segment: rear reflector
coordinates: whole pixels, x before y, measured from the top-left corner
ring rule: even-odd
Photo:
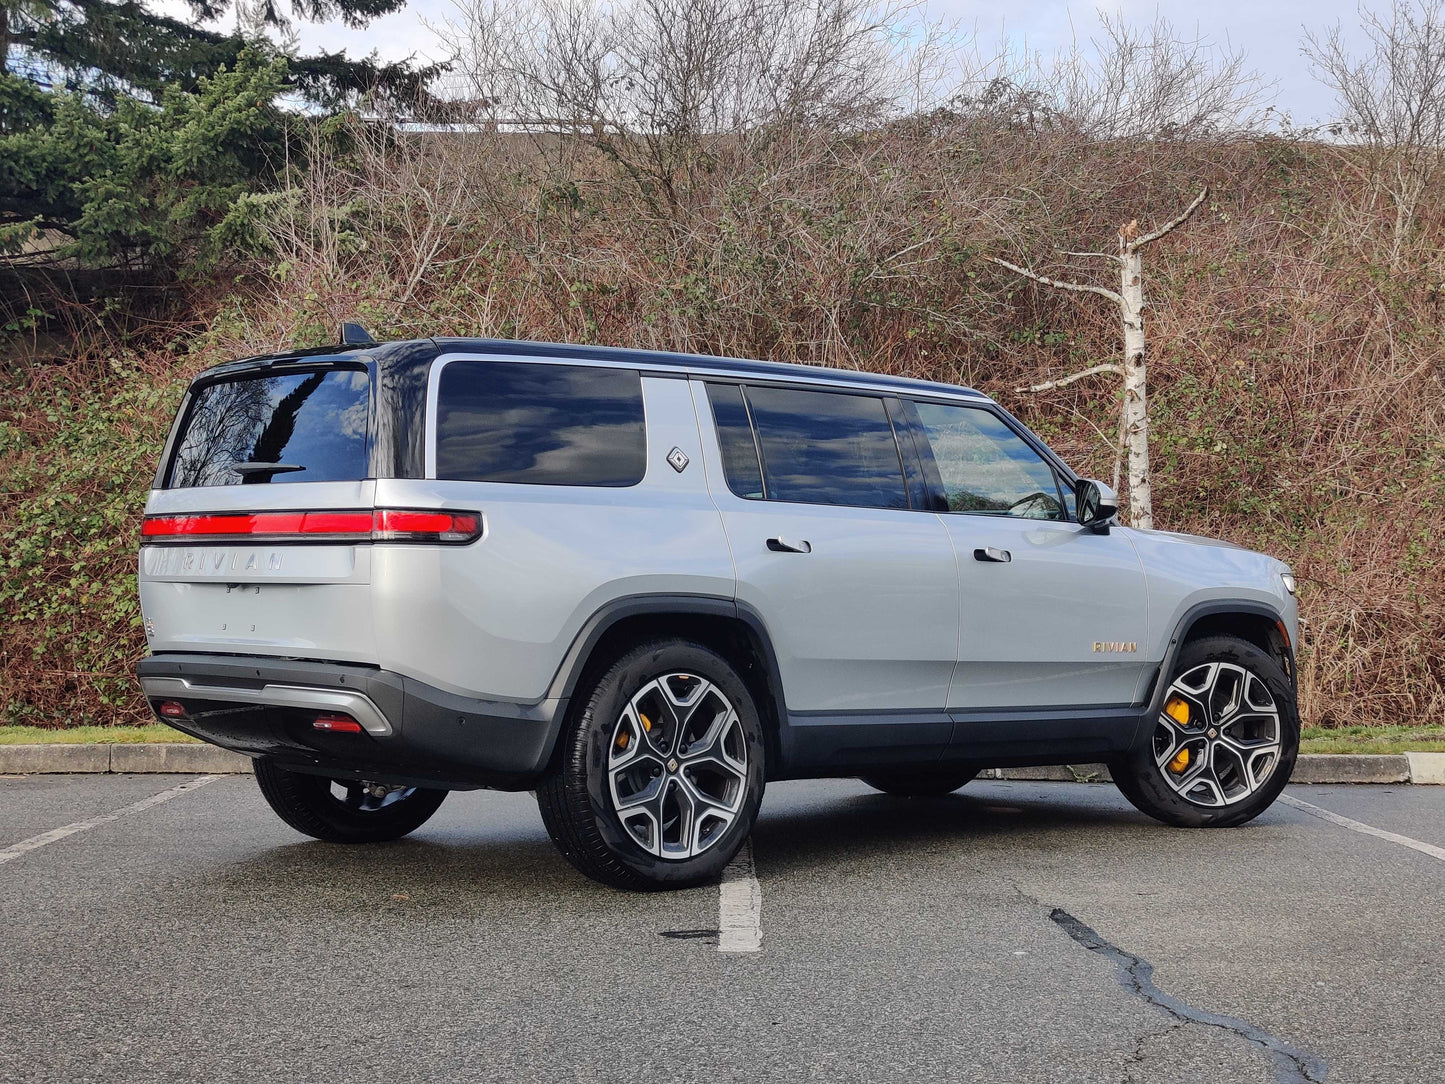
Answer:
[[[187,713],[185,708],[180,702],[168,700],[159,703],[157,707],[158,714],[167,718],[180,718],[185,717]]]
[[[362,728],[358,721],[344,714],[324,714],[317,717],[313,724],[314,729],[342,733],[362,733]]]
[[[146,516],[141,531],[143,542],[208,542],[247,541],[339,543],[346,542],[389,542],[447,544],[468,544],[483,534],[483,522],[480,513],[418,510],[381,509],[365,511],[268,512]]]

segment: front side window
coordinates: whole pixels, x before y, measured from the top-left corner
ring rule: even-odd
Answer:
[[[439,379],[436,420],[436,475],[439,479],[578,486],[621,487],[639,484],[646,471],[646,436],[640,372],[632,369],[520,362],[465,361],[448,363]]]
[[[745,391],[761,453],[763,477],[768,500],[817,504],[906,509],[909,505],[898,446],[882,399],[870,396],[786,388],[750,386]]]
[[[248,374],[203,385],[193,392],[164,484],[169,489],[247,484],[272,484],[360,480],[368,476],[369,379],[366,370],[330,369],[280,375]]]
[[[1055,473],[1036,451],[996,415],[986,409],[918,401],[916,408],[936,461],[949,512],[1008,516],[1035,519],[1064,520],[1066,515]]]

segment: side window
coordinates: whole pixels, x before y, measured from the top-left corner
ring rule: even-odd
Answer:
[[[1055,472],[1030,445],[990,411],[972,407],[920,402],[915,406],[933,452],[950,512],[1011,516],[1021,518],[1063,520],[1066,514]]]
[[[756,442],[741,389],[738,385],[709,384],[707,389],[717,430],[726,480],[731,491],[738,496],[747,499],[761,500],[765,498]]]
[[[909,505],[900,456],[890,421],[881,398],[832,392],[753,386],[745,392],[757,433],[767,499],[788,502],[907,509]]]
[[[440,479],[579,486],[624,487],[640,483],[646,470],[646,437],[640,373],[634,370],[539,363],[462,361],[446,364],[441,373],[438,391],[436,431],[436,475]]]

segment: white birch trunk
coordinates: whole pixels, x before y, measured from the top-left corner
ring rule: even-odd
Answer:
[[[1132,527],[1151,529],[1153,525],[1148,435],[1149,424],[1146,382],[1146,346],[1143,313],[1142,256],[1121,231],[1120,240],[1121,287],[1119,305],[1122,321],[1124,345],[1124,385],[1122,411],[1122,424],[1127,452],[1129,507],[1129,522]]]
[[[1129,497],[1129,522],[1132,527],[1149,529],[1153,527],[1147,391],[1146,340],[1143,314],[1142,249],[1176,229],[1198,210],[1211,193],[1206,184],[1184,211],[1154,231],[1140,235],[1137,218],[1119,230],[1117,259],[1121,273],[1119,292],[1096,285],[1057,280],[996,256],[984,256],[987,260],[1044,286],[1075,293],[1091,293],[1106,297],[1120,310],[1124,350],[1122,365],[1104,363],[1064,377],[1017,390],[1036,392],[1067,386],[1077,380],[1104,371],[1122,374],[1124,387],[1120,423],[1120,440],[1116,448],[1114,487],[1118,491],[1120,449],[1127,454],[1127,490]],[[1094,252],[1070,252],[1068,256],[1116,259],[1112,255]]]

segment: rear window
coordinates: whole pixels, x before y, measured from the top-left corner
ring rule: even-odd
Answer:
[[[452,362],[442,369],[438,390],[436,430],[436,475],[440,479],[619,488],[641,482],[646,468],[646,437],[640,373],[636,370],[538,363],[486,362]]]
[[[164,488],[359,480],[368,476],[369,378],[362,369],[329,369],[276,375],[246,376],[208,384],[193,393]]]
[[[882,399],[869,396],[795,389],[751,386],[745,392],[760,446],[767,499],[776,501],[885,508],[908,508],[909,503],[899,451]]]

